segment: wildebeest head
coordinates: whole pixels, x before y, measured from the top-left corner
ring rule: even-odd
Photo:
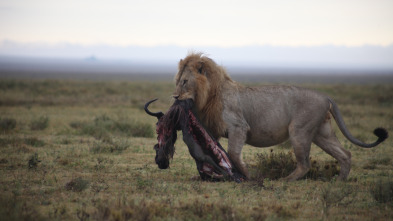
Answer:
[[[147,114],[157,117],[158,121],[156,124],[156,132],[158,136],[157,138],[158,142],[154,147],[156,152],[155,161],[160,169],[167,169],[169,166],[169,162],[173,155],[175,151],[174,145],[176,141],[177,137],[177,132],[176,132],[178,120],[175,112],[171,112],[171,114],[164,115],[162,112],[157,112],[155,113],[148,110],[148,106],[153,102],[157,100],[157,98],[146,103],[144,108]]]
[[[183,140],[186,144],[192,157],[193,157],[197,165],[197,168],[202,180],[219,180],[228,176],[238,182],[245,178],[242,174],[238,173],[236,169],[230,161],[227,154],[218,141],[215,140],[203,126],[197,118],[192,110],[194,103],[192,99],[182,100],[177,99],[166,114],[159,112],[153,113],[148,110],[148,105],[156,100],[153,100],[146,103],[145,110],[149,115],[155,116],[159,119],[156,125],[157,138],[158,142],[154,147],[156,154],[155,161],[160,169],[165,169],[169,167],[170,158],[172,158],[174,153],[174,144],[177,138],[177,130],[182,130]],[[206,155],[210,160],[208,163]]]

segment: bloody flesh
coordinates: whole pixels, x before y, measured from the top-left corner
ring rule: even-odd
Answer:
[[[177,137],[176,130],[182,130],[183,134],[183,139],[187,145],[190,153],[196,162],[198,171],[203,180],[218,180],[222,178],[226,175],[236,181],[239,182],[245,178],[232,164],[227,154],[218,141],[213,138],[200,122],[192,110],[193,102],[192,100],[185,100],[183,101],[177,100],[171,107],[166,114],[159,118],[156,129],[158,144],[158,153],[165,154],[169,157],[173,158],[174,147]],[[217,164],[219,168],[207,162],[200,160],[203,154],[207,156],[215,162],[212,164]]]

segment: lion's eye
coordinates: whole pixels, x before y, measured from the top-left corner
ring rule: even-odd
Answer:
[[[187,80],[183,80],[183,86],[189,81]]]

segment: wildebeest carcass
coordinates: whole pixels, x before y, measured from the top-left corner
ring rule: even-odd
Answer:
[[[156,130],[158,143],[154,147],[156,154],[155,161],[160,169],[167,169],[169,166],[169,161],[173,156],[175,149],[174,145],[177,138],[177,131],[181,129],[183,136],[183,140],[188,147],[189,152],[196,162],[197,169],[202,180],[209,180],[213,181],[226,180],[230,179],[240,183],[245,178],[232,164],[226,152],[217,140],[215,140],[203,126],[192,111],[193,103],[192,99],[184,100],[176,100],[167,113],[157,112],[156,113],[149,111],[148,106],[158,99],[154,99],[146,103],[144,108],[147,114],[157,117],[158,121],[156,125]]]

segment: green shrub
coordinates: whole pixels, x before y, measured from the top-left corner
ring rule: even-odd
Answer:
[[[370,164],[379,165],[388,165],[391,161],[391,157],[389,156],[384,155],[383,157],[381,154],[381,156],[374,158],[370,160],[369,159]]]
[[[327,218],[329,215],[329,209],[334,206],[347,206],[355,201],[355,196],[357,195],[357,191],[351,186],[345,183],[338,182],[336,183],[329,183],[323,187],[322,186],[321,193],[321,197],[320,199],[322,203],[323,211],[323,215]]]
[[[129,143],[124,141],[115,141],[111,143],[110,153],[111,151],[111,153],[115,152],[116,153],[120,153],[127,149],[129,147]]]
[[[310,171],[304,176],[307,178],[315,180],[321,180],[326,181],[330,180],[333,176],[339,175],[340,170],[337,162],[335,161],[319,162],[315,160],[311,161],[311,166]]]
[[[147,137],[149,138],[154,137],[154,131],[151,125],[149,124],[135,121],[131,123],[117,122],[115,124],[115,128],[120,132],[126,135],[130,135],[134,137]]]
[[[0,220],[14,221],[23,220],[49,220],[41,214],[37,207],[37,204],[26,200],[22,198],[14,197],[9,196],[1,194],[0,197]]]
[[[38,165],[39,162],[42,162],[38,159],[38,155],[39,154],[35,153],[34,154],[30,156],[28,163],[28,168],[31,169],[36,169]]]
[[[85,123],[79,121],[75,121],[70,123],[70,127],[71,127],[75,129],[80,129],[84,127]]]
[[[377,168],[377,165],[389,165],[391,161],[392,158],[389,156],[384,155],[380,155],[368,160],[366,164],[363,167],[363,169],[368,169],[372,170]]]
[[[80,130],[81,134],[86,134],[94,137],[97,139],[106,141],[111,142],[110,134],[114,134],[123,136],[142,137],[150,137],[148,138],[154,137],[154,131],[151,125],[146,123],[139,122],[137,121],[125,122],[118,120],[117,121],[110,118],[105,114],[95,118],[93,122],[89,122],[85,123],[81,122],[74,122],[70,123],[70,126],[75,129]]]
[[[25,138],[24,141],[25,144],[35,147],[41,147],[45,145],[45,143],[41,140],[39,140],[39,139],[35,137],[30,137],[32,138]]]
[[[3,118],[1,119],[0,120],[0,129],[4,131],[11,130],[15,128],[16,126],[16,120],[12,118]]]
[[[287,152],[274,152],[272,149],[269,154],[265,153],[261,153],[256,156],[257,161],[255,174],[254,178],[259,181],[261,177],[268,178],[273,180],[286,177],[295,170],[296,166],[296,161],[291,151]],[[311,167],[309,171],[304,177],[315,180],[328,180],[334,176],[339,174],[339,167],[336,162],[319,162],[314,159],[311,163]]]
[[[140,176],[137,176],[136,179],[137,183],[136,181],[137,186],[136,184],[138,190],[145,190],[147,188],[151,187],[153,184],[153,180],[151,179],[145,179]]]
[[[148,202],[147,200],[143,200],[139,202],[131,201],[127,201],[124,197],[121,201],[120,199],[115,203],[98,203],[95,210],[91,215],[92,215],[93,220],[147,220],[185,220],[183,219],[167,219],[174,213],[172,210],[166,203],[160,202]]]
[[[106,153],[110,152],[110,144],[101,142],[97,142],[90,148],[90,152],[97,154],[98,153]]]
[[[90,182],[80,177],[79,177],[72,180],[65,185],[65,189],[70,191],[79,192],[80,192],[88,188]]]
[[[289,175],[296,167],[296,163],[293,156],[292,152],[286,152],[288,153],[280,152],[273,152],[273,150],[271,150],[270,154],[264,153],[257,154],[256,159],[257,157],[257,163],[256,170],[257,168],[257,173],[261,173],[257,176],[261,175],[266,178],[273,179],[277,179],[285,177]]]
[[[108,131],[103,127],[99,125],[91,124],[85,124],[81,130],[81,133],[85,135],[89,135],[99,140],[101,140],[105,142],[110,142],[111,140],[110,132]]]
[[[109,142],[97,142],[90,148],[90,152],[95,153],[120,153],[127,149],[129,147],[129,143],[125,142],[117,141],[111,141]]]
[[[47,128],[49,124],[49,117],[45,116],[41,116],[41,117],[34,119],[31,121],[30,128],[32,130],[43,130]]]
[[[180,207],[180,211],[183,211],[185,217],[189,217],[190,220],[243,220],[244,218],[237,210],[230,205],[225,204],[221,203],[215,203],[215,204],[203,202],[198,200],[188,203]]]
[[[373,197],[377,202],[382,203],[392,203],[393,201],[393,180],[391,179],[383,181],[382,178],[380,181],[379,179],[376,183],[372,184],[370,191]]]
[[[376,164],[373,164],[369,162],[367,163],[361,168],[365,169],[372,170],[376,169]]]
[[[11,145],[17,143],[17,139],[15,138],[0,138],[0,146],[4,146]]]

